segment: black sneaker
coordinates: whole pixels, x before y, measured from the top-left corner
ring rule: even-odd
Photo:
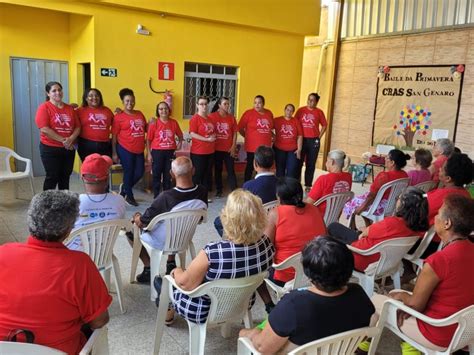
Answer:
[[[155,300],[156,307],[159,307],[159,300],[161,292],[163,280],[162,279],[160,276],[155,276],[153,284],[154,287],[157,292],[157,297]]]
[[[141,274],[137,275],[136,279],[138,283],[150,283],[151,272],[150,271],[150,267],[144,267],[143,271]]]
[[[126,196],[125,199],[126,203],[133,206],[139,206],[139,205],[136,201],[133,196]]]
[[[275,309],[275,304],[272,302],[265,304],[265,310],[267,314],[270,314],[273,309],[274,307]]]
[[[169,275],[173,269],[177,267],[176,262],[174,261],[168,261],[166,265],[166,275]]]

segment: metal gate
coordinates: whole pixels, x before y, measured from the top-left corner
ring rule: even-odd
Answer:
[[[69,102],[68,62],[35,59],[11,57],[10,63],[11,70],[13,101],[14,145],[15,151],[19,154],[32,160],[34,176],[44,176],[45,172],[40,158],[39,149],[39,131],[35,123],[35,116],[38,106],[45,101],[45,84],[50,81],[57,81],[62,84],[64,93],[64,101]]]

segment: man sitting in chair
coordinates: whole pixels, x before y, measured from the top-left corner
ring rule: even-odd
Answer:
[[[176,184],[173,189],[167,190],[158,195],[149,208],[142,214],[138,212],[133,216],[133,222],[141,229],[145,228],[157,215],[167,212],[185,209],[207,209],[207,191],[206,187],[199,185],[195,185],[192,180],[194,169],[191,160],[187,157],[182,156],[173,160],[171,168],[171,175]],[[151,233],[147,232],[141,234],[142,241],[143,240],[154,248],[162,250],[164,246],[166,234],[163,226],[158,225]],[[150,283],[150,257],[143,246],[140,253],[140,258],[144,265],[144,271],[135,278],[140,283]],[[169,255],[166,270],[167,274],[176,267],[175,259],[175,255]]]

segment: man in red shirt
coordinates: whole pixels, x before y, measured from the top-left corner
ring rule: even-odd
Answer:
[[[77,354],[86,342],[86,338],[80,329],[85,325],[93,329],[100,328],[109,321],[108,308],[112,299],[96,266],[87,254],[67,249],[62,243],[71,231],[79,212],[79,201],[76,194],[66,191],[49,190],[36,195],[31,202],[27,219],[30,235],[26,243],[10,243],[0,246],[0,334],[0,339],[4,339],[12,330],[23,329],[31,331],[35,337],[35,343],[57,349],[70,354]]]
[[[307,191],[309,191],[312,185],[317,158],[320,146],[320,140],[323,136],[326,130],[327,122],[323,111],[316,107],[319,101],[320,97],[317,93],[310,93],[308,97],[307,106],[298,109],[295,116],[301,123],[303,130],[303,143],[301,155],[301,159],[299,177],[300,177],[303,162],[306,162],[305,177],[305,186]]]

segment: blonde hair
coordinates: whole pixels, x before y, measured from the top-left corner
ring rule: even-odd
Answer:
[[[251,244],[256,242],[262,237],[267,221],[267,215],[264,210],[261,199],[249,192],[241,189],[235,189],[228,197],[227,202],[221,213],[221,218],[225,234],[229,240],[237,244]]]

